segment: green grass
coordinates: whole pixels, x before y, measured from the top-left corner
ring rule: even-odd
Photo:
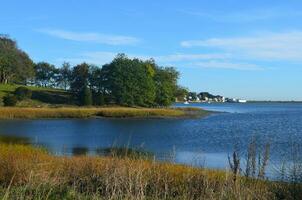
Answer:
[[[65,101],[66,100],[71,99],[71,94],[63,90],[50,88],[41,87],[29,86],[24,86],[26,87],[33,91],[33,99],[26,100],[19,102],[18,102],[17,106],[20,107],[47,107],[53,104],[62,104],[61,102]],[[2,100],[4,96],[11,94],[13,94],[16,89],[17,88],[24,85],[8,84],[0,84],[0,107],[2,104]]]

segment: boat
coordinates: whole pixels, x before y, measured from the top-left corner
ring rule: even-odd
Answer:
[[[187,105],[190,103],[187,101],[185,101],[184,104]]]

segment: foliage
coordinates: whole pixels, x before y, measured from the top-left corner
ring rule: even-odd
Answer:
[[[57,77],[57,84],[59,87],[64,89],[65,90],[70,87],[70,81],[72,72],[71,69],[70,64],[66,62],[64,62],[62,66],[59,70],[59,73]]]
[[[89,83],[88,81],[89,75],[89,71],[90,67],[87,63],[83,63],[78,65],[77,65],[73,68],[71,76],[71,89],[73,92],[80,93],[84,88],[88,87]]]
[[[105,95],[101,93],[95,93],[97,94],[93,94],[93,105],[100,106],[102,106],[106,104],[106,102]]]
[[[159,67],[157,67],[155,75],[156,95],[156,99],[155,101],[157,105],[162,106],[168,106],[175,101],[175,95],[174,95],[177,89],[177,82],[179,75],[179,74],[174,68],[170,67],[165,68]]]
[[[188,93],[188,89],[180,86],[177,86],[176,90],[174,96],[175,94],[176,99],[179,101],[184,101],[184,100],[188,95],[189,91]]]
[[[34,67],[35,71],[35,84],[39,86],[48,87],[52,87],[56,85],[56,76],[58,72],[58,69],[55,68],[55,66],[45,62],[40,62],[34,65],[36,66]]]
[[[155,87],[153,79],[154,73],[154,67],[152,62],[148,61],[145,62],[138,59],[131,59],[127,58],[124,54],[119,54],[110,64],[104,65],[102,69],[103,77],[103,82],[105,89],[110,95],[113,101],[119,105],[134,106],[151,106],[154,104],[155,92]]]
[[[15,106],[16,105],[18,101],[17,97],[16,97],[13,95],[8,95],[7,97],[6,95],[3,99],[4,106]]]
[[[32,91],[26,87],[22,86],[17,88],[16,89],[14,93],[15,95],[18,99],[19,100],[30,99],[32,96]]]
[[[2,35],[0,35],[0,83],[20,83],[25,84],[29,78],[31,78],[34,76],[33,63],[32,61],[26,53],[18,48],[16,42],[9,38],[9,37]]]
[[[90,89],[86,87],[87,88],[84,88],[81,92],[81,105],[84,106],[91,106],[92,104],[92,94]]]

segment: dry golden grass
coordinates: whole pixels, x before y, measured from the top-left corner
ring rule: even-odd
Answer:
[[[126,158],[81,156],[77,157],[57,157],[49,155],[45,151],[28,146],[0,144],[0,198],[7,199],[273,199],[274,197],[266,183],[262,181],[252,181],[241,178],[235,185],[227,172],[194,168],[180,165],[175,165],[144,160],[137,160]]]
[[[26,119],[49,118],[77,118],[102,117],[180,117],[193,116],[190,110],[183,109],[161,108],[138,108],[116,107],[111,107],[89,108],[72,107],[54,108],[30,108],[8,107],[0,107],[0,119]],[[205,115],[209,113],[202,110],[197,110],[199,111],[195,111],[195,115]]]

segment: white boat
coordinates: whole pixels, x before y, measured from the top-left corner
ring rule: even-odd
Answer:
[[[239,99],[238,102],[241,103],[247,103],[247,100],[241,99]]]
[[[190,103],[187,101],[185,101],[184,104],[186,104],[186,105]]]

